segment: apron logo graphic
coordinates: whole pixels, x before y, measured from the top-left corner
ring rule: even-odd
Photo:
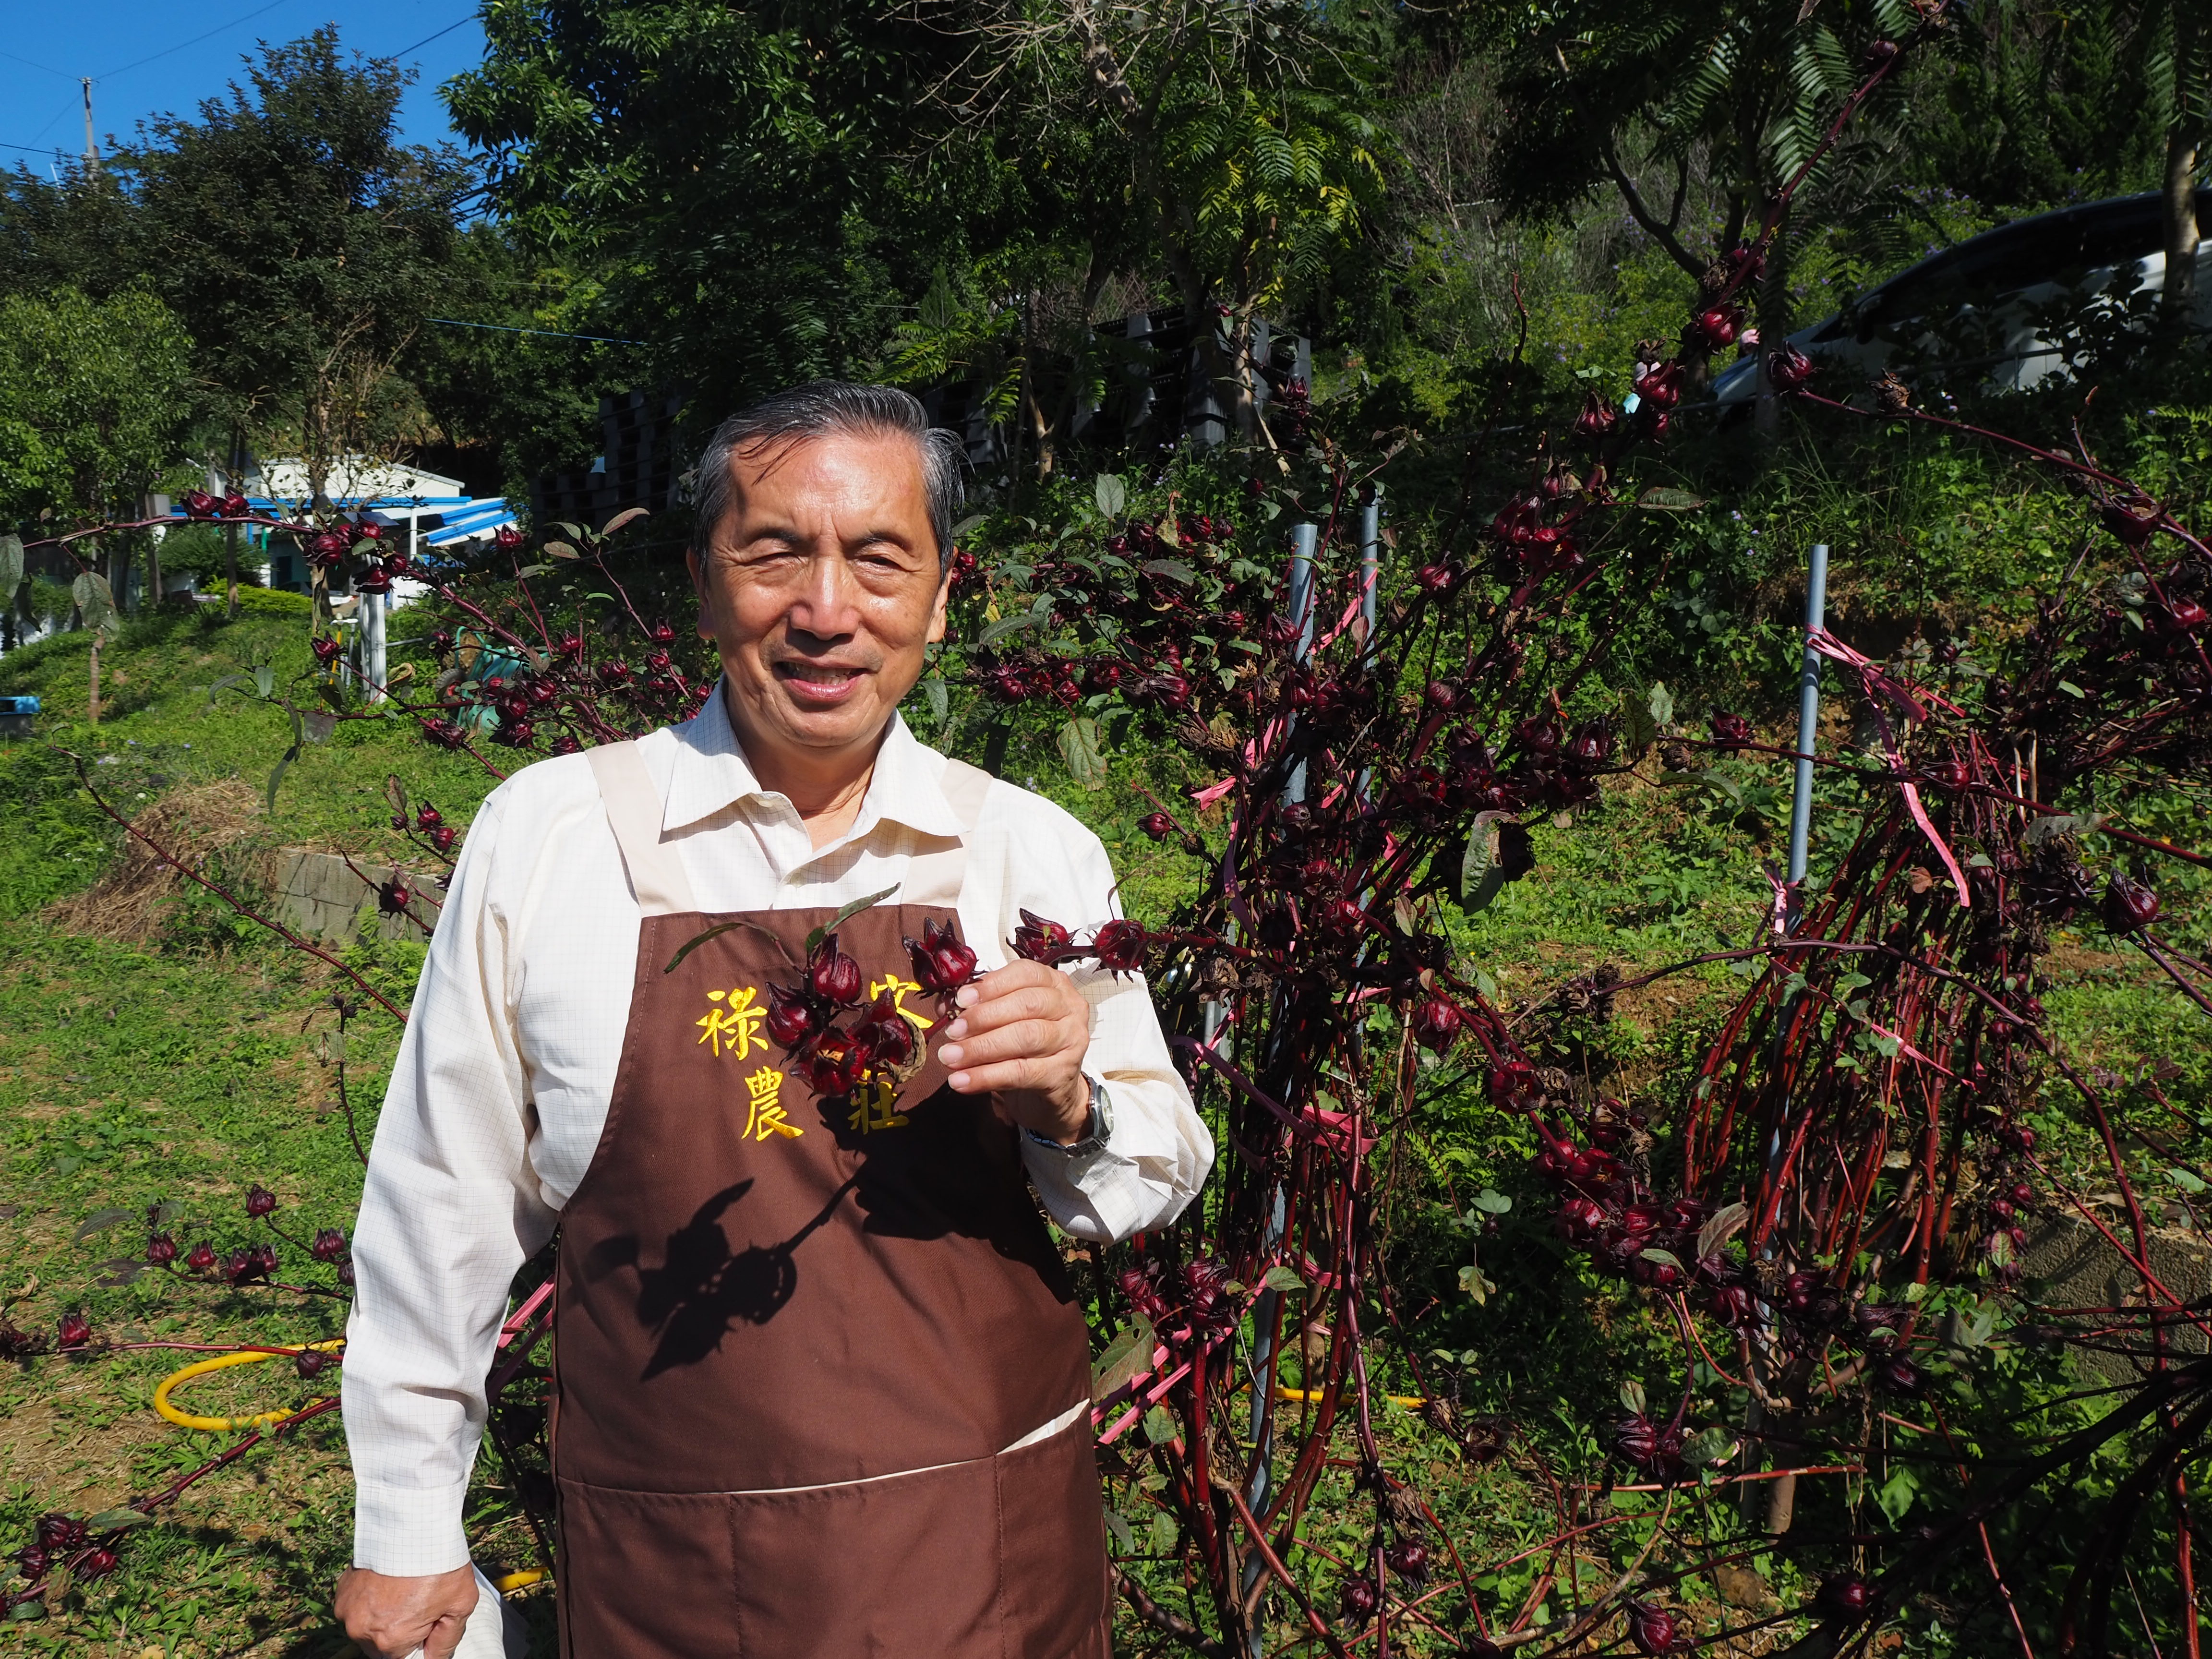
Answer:
[[[772,1133],[791,1139],[803,1135],[803,1128],[790,1122],[780,1098],[786,1074],[773,1066],[764,1065],[744,1079],[749,1101],[749,1114],[745,1138],[765,1141]]]
[[[852,1095],[855,1108],[848,1117],[848,1127],[862,1135],[908,1124],[908,1115],[893,1109],[899,1091],[897,1084],[891,1078],[878,1075],[865,1081]]]
[[[712,1043],[715,1055],[721,1056],[726,1047],[738,1060],[743,1060],[755,1047],[765,1051],[769,1045],[760,1030],[768,1010],[757,1006],[758,988],[750,987],[708,992],[708,1001],[727,1005],[712,1009],[695,1024],[703,1030],[698,1043]]]

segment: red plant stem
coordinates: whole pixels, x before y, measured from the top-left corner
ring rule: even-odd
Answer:
[[[338,970],[394,1018],[404,1025],[407,1016],[365,979],[337,958],[248,907],[224,888],[188,867],[125,817],[98,793],[82,757],[64,750],[76,767],[82,786],[103,813],[150,850],[160,861],[216,896],[238,914],[271,932],[297,949],[313,957]]]

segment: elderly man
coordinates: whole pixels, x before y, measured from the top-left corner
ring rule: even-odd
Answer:
[[[583,1659],[884,1655],[1106,1659],[1109,1595],[1088,1409],[1086,1330],[1035,1199],[1073,1236],[1111,1241],[1176,1217],[1203,1182],[1213,1156],[1139,981],[1006,959],[1022,907],[1083,929],[1115,916],[1114,877],[1098,840],[1053,804],[921,745],[896,713],[944,632],[958,454],[910,396],[880,387],[821,383],[781,394],[725,423],[702,459],[692,579],[724,672],[719,691],[687,725],[526,769],[487,799],[455,872],[376,1135],[358,1231],[343,1406],[357,1482],[356,1566],[339,1583],[338,1613],[372,1659],[498,1651],[497,1602],[469,1562],[461,1516],[490,1364],[514,1274],[560,1228],[553,1409],[562,1652]],[[821,961],[902,1014],[917,1040],[899,1073],[843,1088],[777,1042],[764,1013],[803,975],[811,932],[886,889],[842,926]],[[949,997],[926,995],[905,943],[953,930],[988,969]]]

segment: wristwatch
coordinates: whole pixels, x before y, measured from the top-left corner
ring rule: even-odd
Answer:
[[[1086,1074],[1091,1108],[1083,1135],[1073,1143],[1061,1143],[1025,1128],[1024,1133],[1031,1142],[1051,1151],[1070,1156],[1091,1153],[1102,1148],[1112,1135],[1113,1125],[1109,1097],[1103,1083]]]

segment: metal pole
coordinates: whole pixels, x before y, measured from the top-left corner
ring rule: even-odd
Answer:
[[[1361,565],[1361,609],[1364,623],[1363,654],[1371,652],[1377,623],[1382,485],[1371,484],[1368,498],[1363,504],[1360,531]]]
[[[1264,1288],[1255,1301],[1253,1314],[1255,1338],[1250,1376],[1252,1396],[1249,1429],[1256,1455],[1245,1500],[1255,1516],[1264,1510],[1271,1489],[1269,1464],[1272,1449],[1273,1386],[1270,1380],[1275,1346],[1275,1331],[1281,1315],[1281,1292]],[[1316,635],[1315,592],[1317,526],[1310,521],[1293,526],[1288,576],[1288,604],[1300,629],[1296,660],[1301,666],[1310,659]],[[1286,1192],[1279,1182],[1274,1188],[1263,1233],[1262,1255],[1271,1252],[1282,1239],[1286,1225]],[[1283,792],[1286,804],[1304,801],[1308,786],[1304,762],[1295,766]],[[1263,1632],[1255,1601],[1254,1625],[1247,1638],[1249,1659],[1261,1659],[1264,1652]],[[1243,1586],[1248,1603],[1264,1569],[1255,1550],[1247,1566]]]
[[[1802,653],[1800,684],[1800,708],[1787,878],[1794,892],[1807,875],[1814,775],[1813,753],[1816,738],[1822,657],[1809,642],[1812,632],[1823,629],[1829,545],[1817,543],[1811,547],[1806,611],[1807,643]]]
[[[85,134],[85,159],[88,163],[97,163],[100,158],[94,135],[92,100],[93,80],[89,77],[81,77]]]

